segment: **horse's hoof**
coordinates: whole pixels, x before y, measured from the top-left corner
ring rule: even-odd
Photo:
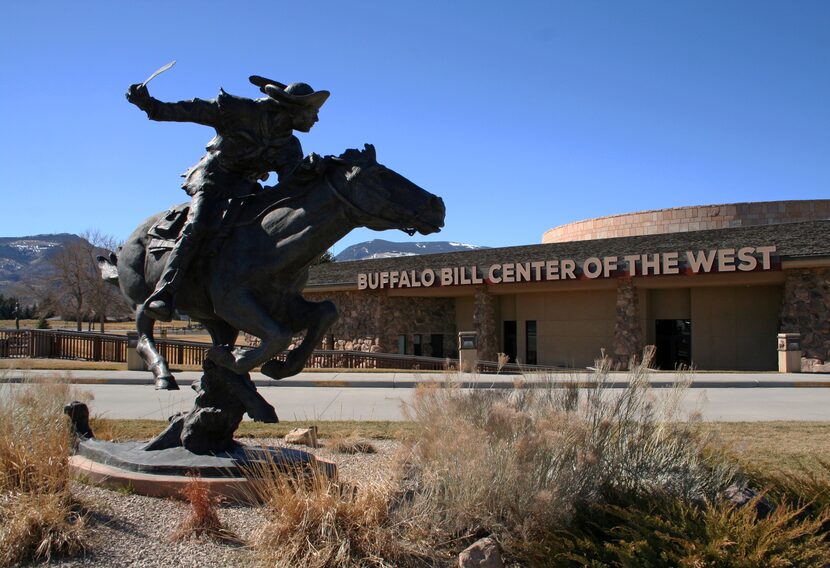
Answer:
[[[274,408],[269,405],[266,407],[260,408],[255,411],[253,415],[250,412],[248,413],[251,419],[257,422],[268,423],[278,423],[279,421],[276,413]]]
[[[161,377],[156,380],[155,386],[155,390],[180,390],[178,384],[173,376],[166,377]]]
[[[272,360],[261,366],[261,373],[275,380],[279,380],[291,375],[287,371],[285,364],[281,361],[277,360]]]

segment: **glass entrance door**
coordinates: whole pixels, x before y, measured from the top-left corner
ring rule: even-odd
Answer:
[[[691,321],[684,319],[668,320],[656,320],[656,330],[655,343],[656,347],[655,362],[658,368],[665,370],[672,370],[682,365],[687,367],[691,365]]]
[[[503,351],[509,358],[509,363],[515,363],[517,354],[517,321],[503,321]]]

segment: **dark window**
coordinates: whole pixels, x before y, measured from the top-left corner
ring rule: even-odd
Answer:
[[[398,353],[401,354],[406,354],[406,335],[402,334],[398,336]]]
[[[422,356],[423,353],[422,348],[422,336],[419,334],[415,334],[413,337],[413,355],[418,356]]]
[[[430,342],[431,346],[431,356],[440,358],[444,357],[444,338],[443,334],[432,334]]]
[[[517,322],[508,320],[503,322],[503,351],[509,358],[509,363],[515,363],[517,355]]]
[[[528,320],[526,323],[526,364],[534,365],[537,364],[537,322],[534,320]]]

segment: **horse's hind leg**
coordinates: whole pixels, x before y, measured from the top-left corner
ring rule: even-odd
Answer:
[[[137,352],[145,362],[149,370],[152,372],[155,379],[155,386],[156,390],[179,390],[177,383],[169,369],[166,360],[158,353],[153,336],[153,330],[155,321],[145,313],[143,304],[138,304],[136,311],[136,324],[139,335],[137,347]]]

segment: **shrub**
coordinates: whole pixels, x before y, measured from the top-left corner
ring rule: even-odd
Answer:
[[[645,363],[631,372],[627,389],[607,389],[607,368],[600,366],[594,377],[596,386],[581,389],[561,388],[468,391],[456,388],[426,388],[418,391],[411,412],[418,427],[412,447],[412,461],[419,474],[419,490],[413,506],[420,515],[428,515],[451,536],[496,532],[518,540],[534,538],[535,527],[563,526],[579,504],[602,502],[604,496],[616,490],[631,494],[667,493],[689,500],[711,499],[734,473],[723,464],[707,461],[695,421],[678,421],[679,389],[657,393],[649,388]]]
[[[702,506],[685,502],[677,497],[656,495],[638,500],[622,499],[615,504],[593,505],[580,512],[568,529],[554,531],[533,546],[524,547],[523,557],[535,566],[563,567],[570,566],[735,567],[824,567],[830,558],[830,544],[822,534],[821,526],[830,516],[829,510],[818,516],[805,516],[805,508],[782,503],[767,517],[759,520],[752,502],[740,509],[724,500]]]

